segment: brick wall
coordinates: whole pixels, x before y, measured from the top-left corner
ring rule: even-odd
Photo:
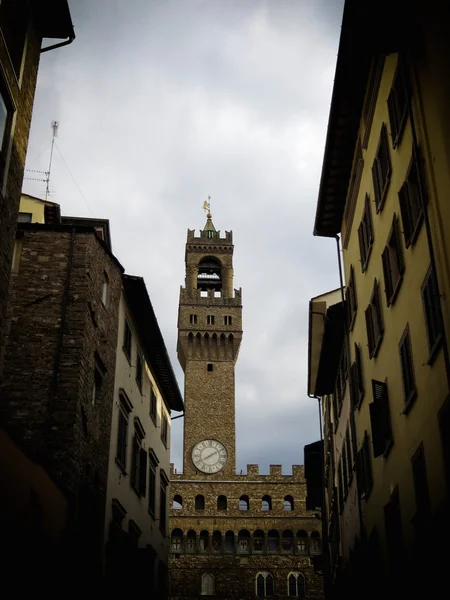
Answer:
[[[4,351],[4,341],[6,306],[11,264],[24,170],[35,92],[40,55],[41,40],[30,24],[25,53],[25,57],[20,84],[11,64],[3,37],[0,34],[0,66],[10,97],[16,108],[15,117],[13,121],[12,140],[9,163],[5,181],[6,185],[0,185],[0,381],[2,369],[2,359]]]
[[[31,452],[72,500],[75,522],[85,525],[104,522],[103,512],[105,502],[114,382],[119,302],[121,290],[121,267],[94,233],[68,227],[50,228],[46,226],[24,225],[18,227],[22,247],[19,268],[11,277],[8,328],[4,366],[3,394],[0,404],[0,415],[3,423],[26,451]],[[100,394],[93,405],[93,392],[96,357],[104,372]],[[110,288],[108,306],[102,304],[102,284],[104,271],[108,276]],[[76,536],[84,535],[77,529]]]

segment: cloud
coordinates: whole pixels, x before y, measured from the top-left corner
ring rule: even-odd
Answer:
[[[109,217],[114,251],[128,272],[144,277],[182,390],[184,381],[176,357],[176,328],[179,288],[184,282],[184,249],[187,228],[202,228],[205,217],[201,210],[203,200],[210,194],[216,228],[233,231],[235,246],[235,287],[243,287],[244,336],[236,371],[236,397],[238,469],[249,463],[290,465],[303,462],[303,446],[319,437],[317,403],[306,396],[307,362],[307,311],[309,298],[337,286],[335,244],[313,238],[312,233],[343,4],[329,0],[262,0],[258,2],[211,0],[157,1],[81,0],[70,4],[77,37],[73,45],[42,55],[27,167],[46,170],[53,118],[61,121],[52,170],[52,197],[66,214]],[[173,423],[172,460],[181,468],[182,418]],[[42,196],[44,183],[26,180],[26,192]]]

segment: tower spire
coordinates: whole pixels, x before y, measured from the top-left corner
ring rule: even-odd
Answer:
[[[216,232],[216,230],[213,223],[212,224],[211,203],[210,205],[211,196],[209,195],[207,200],[204,201],[203,208],[207,213],[207,221],[205,226],[203,230],[206,231]]]

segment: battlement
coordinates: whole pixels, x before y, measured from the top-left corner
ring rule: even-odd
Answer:
[[[232,237],[232,231],[226,231],[224,236],[221,235],[221,231],[201,230],[199,231],[199,235],[195,235],[195,230],[189,230],[188,228],[187,237],[188,242],[192,242],[200,240],[208,244],[217,244],[219,240],[219,242],[223,244],[232,245],[233,242]]]
[[[189,289],[180,285],[180,304],[203,304],[206,306],[216,305],[225,306],[233,306],[240,307],[242,304],[242,288],[234,289],[234,297],[228,298],[223,296],[222,292],[213,290],[203,291],[196,289]]]
[[[247,481],[261,481],[269,483],[290,483],[304,483],[305,481],[303,465],[292,465],[292,472],[288,474],[282,472],[282,465],[269,465],[269,474],[260,474],[259,469],[259,465],[255,464],[248,464],[247,466],[246,473],[236,474],[231,480],[240,482]],[[183,473],[175,472],[174,464],[170,463],[170,479],[173,481],[186,479]],[[209,481],[213,482],[214,478]]]

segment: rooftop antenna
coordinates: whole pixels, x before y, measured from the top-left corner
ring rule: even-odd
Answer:
[[[47,201],[50,191],[49,186],[50,188],[50,180],[52,161],[55,138],[57,135],[59,125],[59,121],[52,121],[51,128],[52,126],[53,132],[50,156],[48,171],[45,173],[46,177],[45,182],[46,180],[46,187],[45,200]]]

